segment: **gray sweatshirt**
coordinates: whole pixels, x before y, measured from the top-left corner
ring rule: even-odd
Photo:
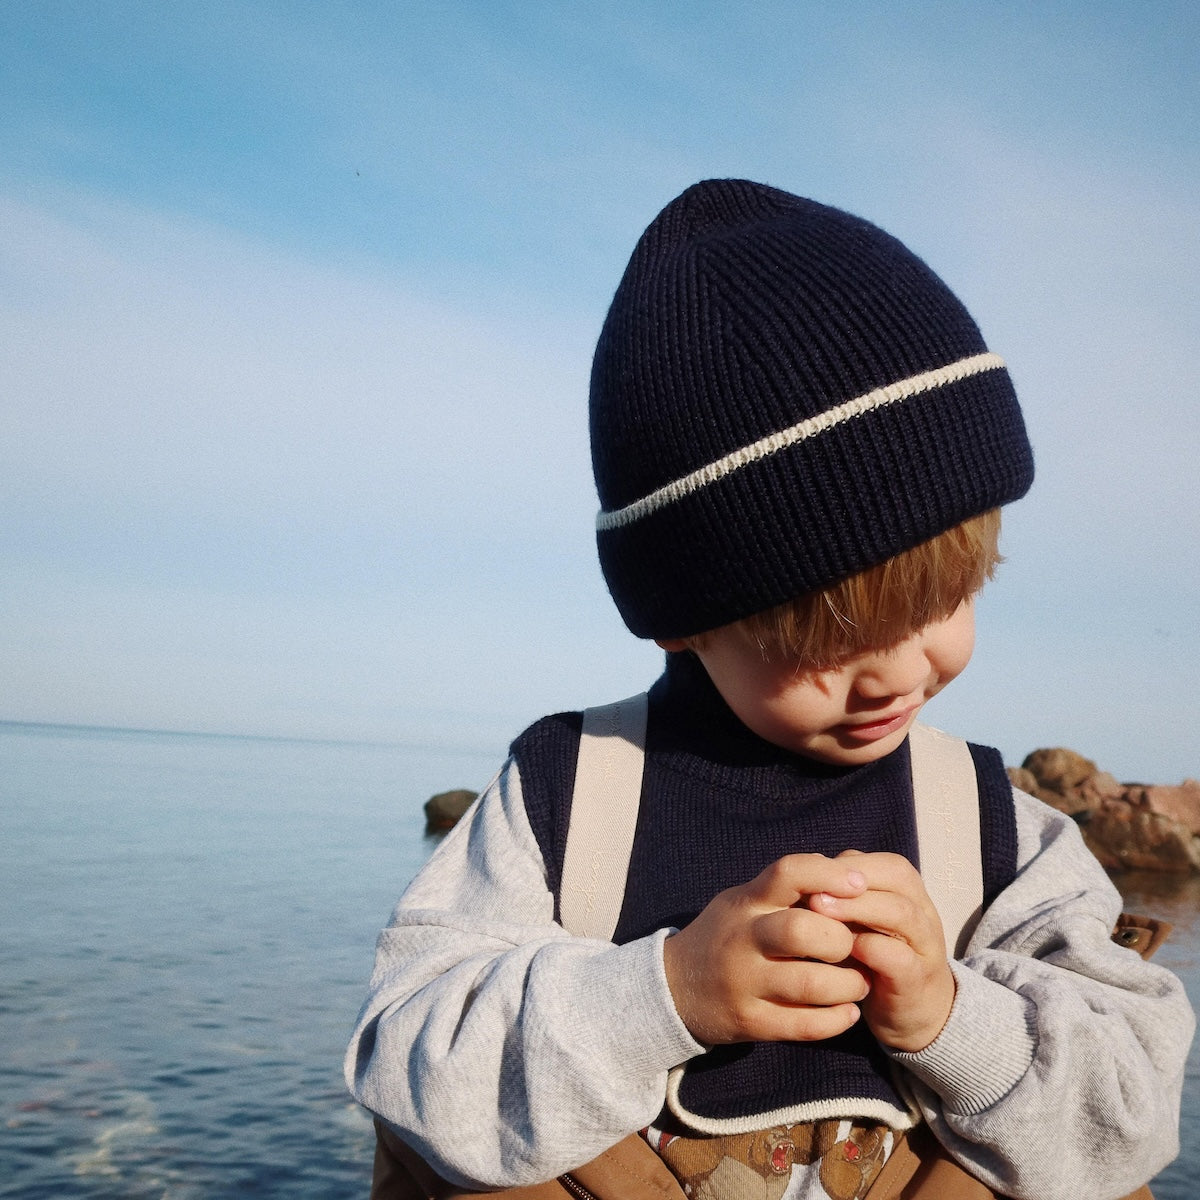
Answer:
[[[671,1068],[703,1053],[674,1010],[663,967],[665,929],[621,946],[571,936],[556,922],[543,857],[523,805],[518,767],[510,761],[406,890],[378,942],[375,969],[344,1065],[355,1098],[382,1118],[442,1175],[464,1186],[483,1189],[541,1182],[581,1164],[660,1115]],[[1195,1020],[1178,979],[1109,938],[1122,902],[1070,819],[1017,791],[1018,873],[986,911],[955,970],[958,996],[940,1037],[920,1053],[892,1055],[905,1070],[923,1116],[954,1156],[997,1191],[1021,1200],[1116,1200],[1150,1178],[1176,1155],[1183,1070]],[[824,1196],[815,1176],[793,1181],[788,1197]]]

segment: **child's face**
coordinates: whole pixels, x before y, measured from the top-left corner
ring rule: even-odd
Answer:
[[[944,620],[933,623],[888,649],[858,654],[827,670],[804,670],[789,664],[764,661],[757,646],[734,626],[710,632],[693,648],[726,703],[747,727],[765,739],[784,748],[831,764],[856,765],[876,761],[900,746],[926,701],[939,692],[966,667],[974,647],[974,608],[969,600]],[[684,649],[684,641],[660,642],[666,650]]]

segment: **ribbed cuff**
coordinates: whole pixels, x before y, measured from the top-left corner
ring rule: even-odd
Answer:
[[[939,1094],[947,1110],[968,1116],[983,1112],[1008,1094],[1022,1078],[1033,1061],[1036,1041],[1031,1003],[1019,994],[952,960],[957,989],[952,1011],[941,1033],[928,1047],[916,1053],[890,1052],[893,1060]]]
[[[667,982],[663,960],[663,943],[670,930],[660,930],[654,934],[614,948],[593,960],[584,969],[579,980],[578,1003],[600,1003],[607,1011],[628,1014],[630,1020],[612,1023],[610,1027],[620,1044],[602,1049],[619,1056],[632,1073],[665,1071],[704,1052],[705,1047],[696,1042],[677,1013]]]

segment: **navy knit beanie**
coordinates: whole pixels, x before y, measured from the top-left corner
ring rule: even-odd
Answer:
[[[1002,360],[988,351],[972,318],[943,282],[901,243],[862,218],[747,180],[716,180],[695,184],[665,208],[640,238],[611,305],[597,345],[591,378],[590,425],[593,465],[600,502],[597,535],[602,571],[626,624],[638,637],[681,638],[718,627],[844,579],[1027,492],[1033,477],[1032,455],[1011,381]]]

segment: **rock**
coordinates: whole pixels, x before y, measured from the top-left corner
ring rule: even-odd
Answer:
[[[1111,773],[1104,771],[1098,771],[1080,785],[1076,792],[1083,797],[1095,800],[1098,804],[1108,800],[1119,798],[1125,789],[1125,785],[1121,784]]]
[[[1063,748],[1038,749],[1026,757],[1022,766],[1034,776],[1042,787],[1060,794],[1064,794],[1073,790],[1097,772],[1096,764],[1074,751]]]
[[[1066,814],[1073,816],[1086,807],[1073,792],[1064,794],[1047,787],[1043,787],[1036,776],[1027,767],[1007,767],[1008,777],[1014,786]]]
[[[1028,756],[1020,769],[1022,782],[1014,783],[1060,811],[1073,816],[1093,812],[1108,801],[1120,798],[1124,788],[1111,774],[1099,770],[1094,762],[1071,750],[1063,748],[1039,749]]]
[[[1184,872],[1200,870],[1200,842],[1186,825],[1165,814],[1119,800],[1107,802],[1080,824],[1085,842],[1102,864],[1108,869]]]
[[[1030,794],[1035,795],[1039,786],[1036,776],[1029,769],[1023,767],[1010,767],[1006,768],[1009,779],[1013,786]]]
[[[1200,781],[1187,780],[1180,785],[1126,785],[1126,794],[1131,805],[1169,817],[1183,825],[1194,835],[1200,835]]]
[[[1188,780],[1179,786],[1124,784],[1075,751],[1063,748],[1038,749],[1026,757],[1021,767],[1007,769],[1013,784],[1080,822],[1086,844],[1108,869],[1142,869],[1189,872],[1200,869],[1200,781]]]
[[[453,827],[477,796],[476,792],[466,789],[454,789],[434,795],[425,803],[426,833],[443,832]]]

